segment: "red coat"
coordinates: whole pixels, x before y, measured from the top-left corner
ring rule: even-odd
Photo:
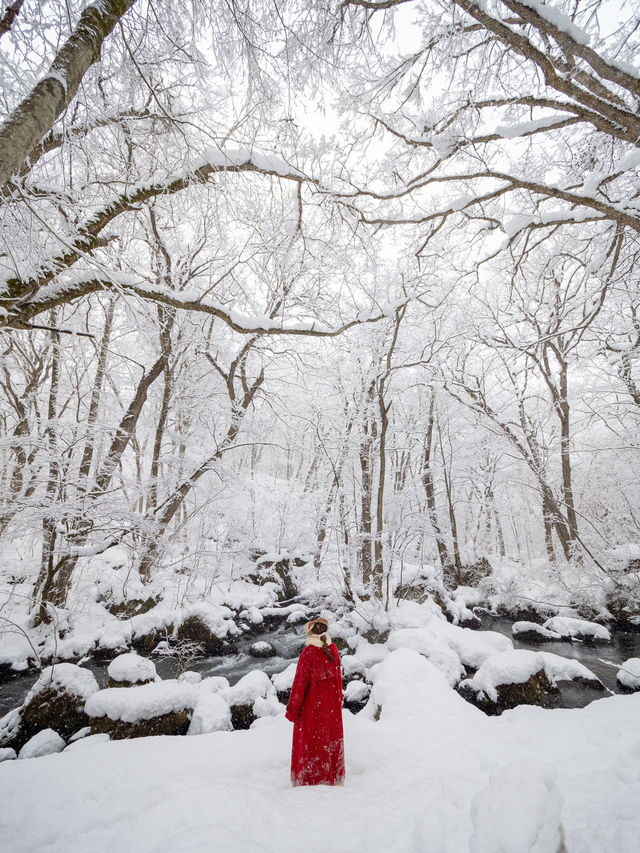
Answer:
[[[338,648],[332,643],[329,647],[332,657],[330,661],[322,649],[313,645],[306,646],[300,654],[285,717],[294,723],[291,763],[291,781],[294,786],[323,784],[336,785],[343,783],[345,774],[342,711],[342,680]]]

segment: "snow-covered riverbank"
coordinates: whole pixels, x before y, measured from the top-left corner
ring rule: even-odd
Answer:
[[[345,712],[348,778],[344,788],[291,789],[287,781],[291,728],[282,715],[262,718],[247,732],[221,732],[189,738],[152,738],[79,746],[55,756],[0,764],[0,832],[6,853],[128,850],[137,853],[216,850],[221,853],[289,853],[331,838],[331,850],[350,853],[372,850],[399,853],[489,853],[493,851],[557,853],[562,839],[568,853],[635,853],[640,832],[640,739],[637,732],[640,695],[602,698],[583,710],[547,710],[524,706],[490,718],[461,699],[438,670],[414,651],[399,648],[376,669],[373,698],[383,708],[379,722]]]

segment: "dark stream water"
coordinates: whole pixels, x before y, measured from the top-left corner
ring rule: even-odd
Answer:
[[[239,653],[232,655],[197,659],[188,664],[188,669],[198,672],[204,677],[215,675],[226,677],[232,685],[252,669],[261,669],[270,675],[280,672],[297,658],[303,646],[303,628],[288,626],[286,631],[280,628],[256,635],[241,637],[238,643]],[[500,632],[514,641],[515,648],[549,652],[578,660],[599,677],[611,692],[620,692],[616,680],[617,666],[630,657],[640,657],[640,633],[618,632],[613,634],[613,642],[608,645],[591,646],[578,642],[559,642],[534,645],[515,640],[511,632],[512,620],[491,617],[485,614],[481,617],[482,629]],[[29,673],[15,676],[0,686],[0,717],[22,704],[25,696],[37,678],[37,674]],[[581,707],[608,694],[575,684],[560,684],[560,689],[553,706],[569,708]],[[153,656],[159,676],[163,678],[175,678],[177,669],[176,658]],[[248,653],[250,646],[259,639],[269,641],[276,650],[276,656],[259,660]],[[100,686],[105,688],[108,679],[107,664],[97,664],[89,660],[82,663],[93,672]]]
[[[505,618],[497,618],[484,614],[478,614],[481,619],[482,629],[496,631],[512,639],[515,649],[523,649],[553,653],[563,657],[577,660],[594,673],[611,692],[618,693],[622,692],[616,680],[618,666],[630,657],[640,657],[640,632],[612,631],[612,643],[592,646],[579,641],[569,642],[548,642],[540,644],[532,644],[521,641],[513,637],[511,629],[513,621]],[[559,686],[559,693],[553,706],[568,708],[584,707],[592,701],[609,694],[572,683],[564,683]]]
[[[296,660],[304,644],[304,628],[289,626],[286,631],[276,629],[262,633],[258,636],[252,635],[239,638],[237,645],[240,651],[236,654],[216,657],[194,659],[188,665],[188,670],[199,672],[203,677],[214,676],[225,676],[233,686],[242,676],[255,669],[260,669],[270,675],[283,671],[288,665]],[[7,682],[0,684],[0,718],[12,709],[22,705],[25,696],[39,676],[33,672],[22,675],[16,675]],[[152,656],[158,673],[162,679],[176,678],[178,664],[175,657]],[[101,687],[106,687],[108,680],[108,663],[97,663],[87,660],[81,664],[92,671]],[[249,649],[252,644],[259,641],[267,641],[272,644],[276,651],[276,655],[270,658],[257,658],[249,654]]]

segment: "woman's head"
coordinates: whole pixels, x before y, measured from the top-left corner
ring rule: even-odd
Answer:
[[[321,617],[309,621],[306,626],[306,633],[309,635],[321,635],[327,632],[329,625],[328,620]]]

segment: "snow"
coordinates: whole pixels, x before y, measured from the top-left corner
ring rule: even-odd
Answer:
[[[17,708],[10,711],[0,719],[0,742],[10,741],[18,731],[20,727],[21,718],[20,709]]]
[[[617,674],[617,679],[618,683],[625,687],[635,690],[640,690],[640,658],[630,658],[622,663]]]
[[[245,167],[273,174],[282,177],[304,178],[304,174],[288,164],[278,153],[268,151],[262,152],[247,148],[227,146],[222,150],[216,147],[211,146],[206,149],[204,160],[195,166],[194,171],[203,166],[208,165],[218,168],[240,168]]]
[[[115,721],[120,720],[127,723],[131,723],[171,713],[194,708],[198,697],[198,687],[187,683],[182,683],[172,680],[166,680],[160,682],[131,687],[113,688],[101,690],[90,697],[85,706],[86,713],[91,717],[99,717],[106,716]]]
[[[589,46],[591,42],[591,37],[583,30],[573,23],[569,17],[554,7],[540,2],[537,0],[519,0],[523,5],[528,7],[534,11],[541,17],[562,32],[570,36],[578,45]]]
[[[15,759],[17,756],[15,750],[11,748],[0,748],[0,762],[11,760]]]
[[[43,669],[39,678],[26,696],[24,704],[28,704],[32,698],[45,689],[52,688],[65,691],[85,701],[98,690],[98,684],[93,673],[89,670],[72,663],[59,663]]]
[[[569,113],[554,113],[553,115],[540,118],[534,121],[524,122],[512,125],[500,125],[495,128],[495,133],[499,136],[506,139],[511,139],[532,134],[539,130],[550,129],[556,125],[576,116]]]
[[[362,681],[355,680],[348,683],[344,693],[345,702],[364,702],[369,697],[371,689],[369,685]]]
[[[31,759],[53,754],[62,751],[65,747],[65,742],[59,734],[52,729],[48,728],[42,730],[32,737],[20,750],[18,754],[18,759]]]
[[[236,685],[225,691],[225,695],[230,705],[245,705],[254,703],[259,698],[265,698],[274,695],[275,689],[269,677],[262,670],[253,670],[241,678]]]
[[[295,663],[290,663],[283,671],[272,676],[272,683],[277,692],[285,692],[291,689],[295,675],[297,664]]]
[[[597,623],[582,619],[571,617],[563,617],[558,616],[548,619],[543,625],[544,628],[565,637],[578,638],[586,637],[605,642],[611,642],[611,634],[607,628]]]
[[[100,743],[105,743],[110,741],[110,735],[106,733],[99,733],[97,734],[91,735],[70,743],[66,748],[65,752],[94,746]]]
[[[135,653],[126,653],[116,657],[109,665],[108,670],[109,677],[115,681],[133,683],[151,681],[157,678],[157,674],[155,665],[152,661],[141,656]]]
[[[522,761],[500,768],[492,774],[486,787],[477,794],[472,803],[471,814],[473,829],[469,849],[470,853],[554,853],[564,848],[561,816],[563,799],[557,785],[557,776],[553,767],[536,761]],[[521,808],[524,801],[527,805],[526,809]]]
[[[492,655],[483,663],[473,677],[462,682],[462,686],[468,687],[478,693],[483,693],[493,702],[498,701],[497,687],[508,684],[522,684],[535,674],[544,670],[551,683],[579,678],[598,683],[599,679],[589,670],[577,661],[549,653],[524,650],[511,650]]]
[[[66,74],[63,71],[52,68],[45,76],[43,80],[51,79],[57,81],[62,87],[64,91],[65,97],[67,94],[68,83]]]
[[[229,680],[222,676],[211,676],[202,680],[200,689],[213,693],[229,690]]]
[[[188,735],[200,735],[218,731],[223,731],[232,729],[230,709],[228,704],[219,694],[211,693],[202,693],[194,709],[191,722],[188,731]]]
[[[185,671],[178,676],[177,681],[181,683],[184,682],[191,684],[197,684],[201,683],[202,679],[202,675],[200,673],[193,671]]]
[[[83,750],[69,750],[37,762],[4,762],[0,767],[0,830],[7,853],[66,853],[77,848],[102,853],[121,848],[123,837],[136,853],[189,849],[193,853],[215,849],[232,853],[298,853],[303,839],[326,836],[326,814],[331,813],[331,832],[341,853],[424,853],[554,851],[555,832],[561,831],[567,853],[635,853],[640,825],[640,743],[637,732],[640,694],[603,698],[580,710],[557,710],[523,707],[490,719],[458,696],[441,673],[415,652],[400,648],[375,667],[374,691],[382,710],[379,722],[344,712],[347,776],[344,788],[291,788],[288,780],[292,726],[281,715],[262,719],[248,731],[220,732],[185,738],[156,737],[94,744],[89,765]]]
[[[91,732],[91,726],[86,726],[79,730],[75,733],[68,739],[70,744],[89,736]]]
[[[551,640],[561,640],[561,635],[537,623],[526,621],[520,621],[512,624],[512,635],[517,638],[521,634],[528,632],[532,632],[538,634],[542,639]]]
[[[275,651],[271,643],[264,641],[259,641],[251,645],[250,650],[251,653],[257,656],[261,656]]]

